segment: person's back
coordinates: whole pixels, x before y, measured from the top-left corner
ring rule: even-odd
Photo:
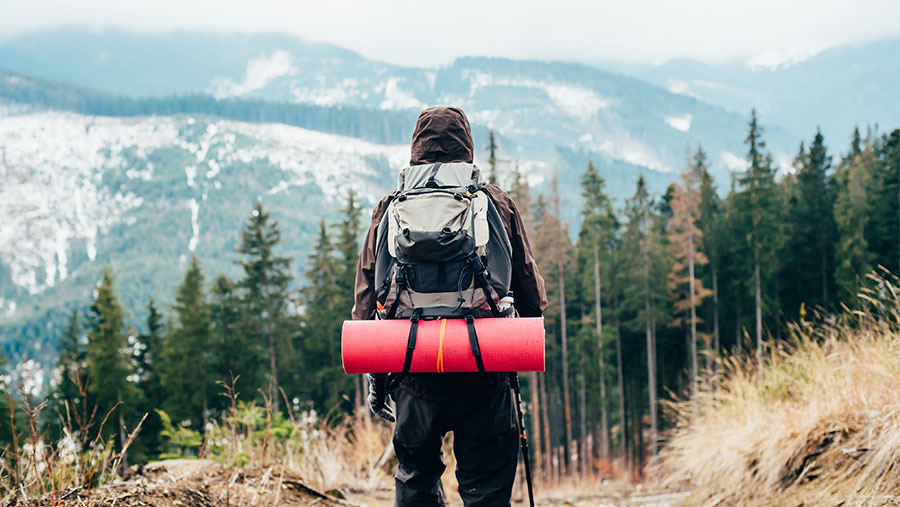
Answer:
[[[449,431],[453,431],[460,494],[466,505],[508,505],[515,474],[518,452],[515,414],[507,373],[441,373],[405,375],[392,395],[396,401],[397,419],[394,434],[394,447],[399,463],[396,475],[396,505],[443,505],[443,492],[439,478],[445,467],[441,450],[442,437]],[[539,317],[546,304],[544,285],[531,251],[521,218],[512,199],[496,185],[484,186],[502,222],[512,250],[510,288],[517,314],[524,317]],[[410,167],[440,163],[472,163],[474,150],[469,124],[463,111],[452,107],[432,107],[421,112],[412,139]],[[376,297],[376,247],[380,224],[394,196],[390,193],[376,205],[361,254],[357,272],[355,302],[353,318],[357,320],[372,319],[378,311]],[[386,376],[370,375],[369,405],[375,413],[393,422],[394,417],[386,401]]]

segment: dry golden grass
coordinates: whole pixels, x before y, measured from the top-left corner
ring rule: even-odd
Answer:
[[[897,278],[873,277],[873,289],[862,293],[863,310],[846,313],[842,318],[814,324],[803,322],[793,327],[791,344],[770,349],[760,375],[749,361],[726,360],[718,390],[707,388],[698,394],[698,399],[669,404],[670,413],[678,420],[662,452],[662,476],[667,487],[694,490],[691,502],[706,505],[770,504],[809,505],[864,505],[900,501],[900,301]]]

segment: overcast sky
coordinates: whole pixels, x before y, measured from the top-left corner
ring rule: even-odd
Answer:
[[[900,0],[621,0],[615,1],[527,0],[500,1],[482,0],[408,1],[340,0],[76,0],[0,0],[0,38],[31,30],[62,25],[85,25],[97,28],[118,27],[146,31],[181,29],[256,32],[277,31],[343,46],[371,58],[395,63],[425,66],[442,65],[459,56],[478,55],[587,61],[614,60],[658,62],[677,57],[689,57],[712,62],[763,55],[766,59],[801,58],[831,46],[900,35]]]

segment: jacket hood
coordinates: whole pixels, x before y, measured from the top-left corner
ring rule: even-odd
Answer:
[[[473,163],[474,146],[470,126],[465,114],[460,108],[448,106],[435,106],[424,110],[419,114],[414,132],[412,137],[410,166],[440,162],[444,163],[459,162]]]

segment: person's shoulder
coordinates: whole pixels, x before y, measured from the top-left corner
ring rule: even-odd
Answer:
[[[498,210],[505,214],[513,214],[516,208],[515,204],[511,196],[504,190],[500,187],[496,185],[487,183],[489,184],[483,184],[485,189],[494,202],[494,203]]]
[[[500,187],[494,184],[487,183],[483,185],[485,189],[492,198],[496,201],[512,202],[512,199],[507,192]]]
[[[384,214],[388,206],[395,196],[394,192],[391,192],[383,197],[373,208],[372,216],[373,220],[379,220]]]

